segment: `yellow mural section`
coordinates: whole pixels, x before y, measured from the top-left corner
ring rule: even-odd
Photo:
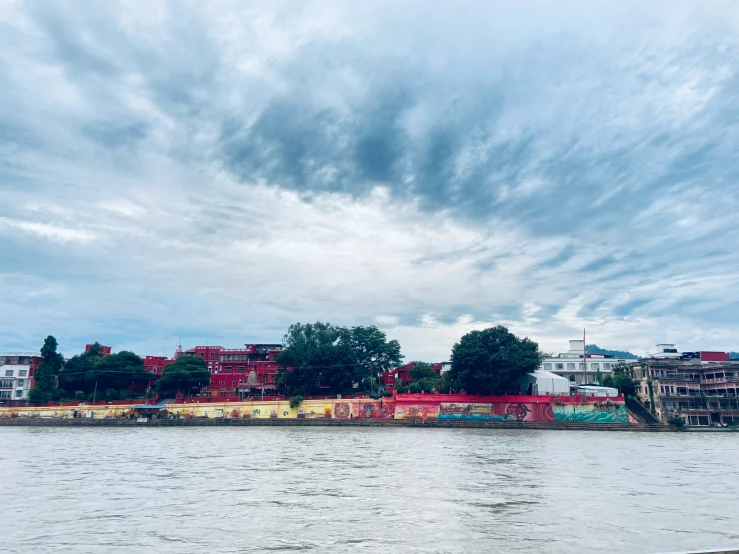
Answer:
[[[84,403],[74,406],[0,406],[0,418],[17,417],[68,418],[80,417],[85,418],[137,418],[156,414],[160,417],[175,418],[217,418],[290,419],[303,418],[307,419],[333,417],[336,412],[335,404],[340,404],[339,412],[345,417],[358,417],[362,405],[379,403],[379,400],[362,399],[305,400],[297,408],[290,408],[290,400],[272,401],[260,401],[217,403],[213,402],[201,403],[168,403],[157,408],[149,407],[134,403],[122,405],[89,405]]]

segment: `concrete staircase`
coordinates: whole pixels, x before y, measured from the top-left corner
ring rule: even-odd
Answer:
[[[636,398],[628,396],[625,401],[627,409],[639,423],[647,425],[662,425],[657,416],[650,411]]]

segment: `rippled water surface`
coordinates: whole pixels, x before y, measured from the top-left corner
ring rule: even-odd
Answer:
[[[155,552],[159,553],[300,551],[323,552],[590,552],[601,546],[627,552],[663,552],[739,546],[739,436],[734,434],[677,434],[388,428],[244,428],[136,429],[0,428],[0,552]]]

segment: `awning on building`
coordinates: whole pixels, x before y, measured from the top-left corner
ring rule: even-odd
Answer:
[[[157,404],[152,405],[146,404],[136,405],[132,405],[131,404],[130,409],[138,409],[136,410],[147,409],[158,410],[165,409],[165,403],[162,402]]]

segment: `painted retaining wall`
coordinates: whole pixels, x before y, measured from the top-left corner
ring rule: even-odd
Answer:
[[[468,395],[398,395],[378,400],[366,399],[348,399],[304,400],[298,408],[291,408],[289,400],[209,403],[167,403],[165,407],[172,416],[181,418],[288,419],[312,419],[321,418],[344,419],[402,420],[407,419],[485,421],[610,423],[625,424],[636,423],[626,410],[623,397],[612,398],[607,400],[565,396],[522,396],[479,397]],[[0,407],[0,418],[17,417],[65,418],[77,417],[108,418],[135,417],[146,411],[132,408],[136,403],[65,406],[25,407]]]

